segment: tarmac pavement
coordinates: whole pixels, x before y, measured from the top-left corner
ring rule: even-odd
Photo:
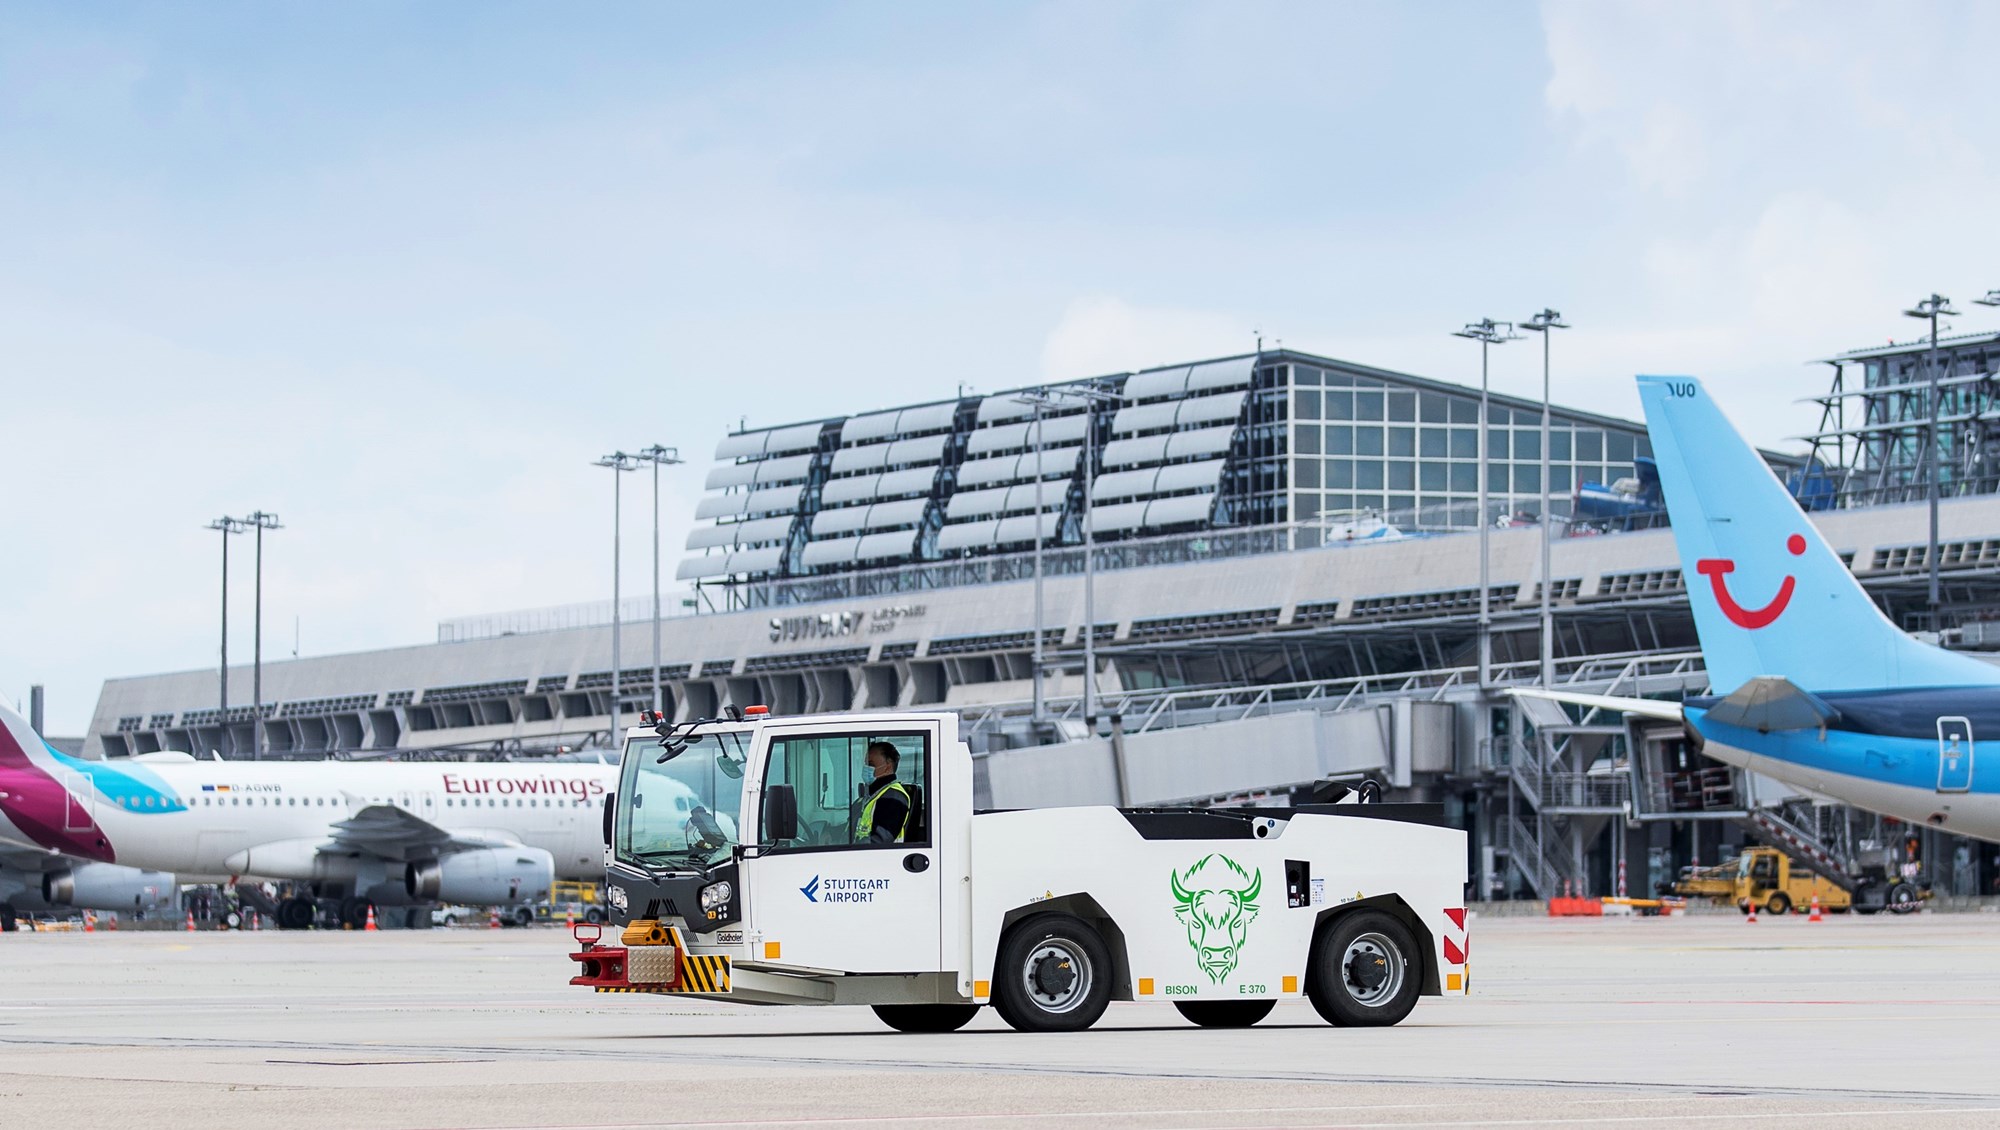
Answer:
[[[1094,1031],[1063,1035],[1014,1034],[989,1013],[949,1036],[898,1035],[858,1008],[755,1008],[569,989],[568,936],[553,929],[375,933],[11,934],[0,936],[0,1127],[68,1125],[370,1127],[730,1125],[740,1127],[1181,1127],[1608,1125],[2000,1125],[2000,1076],[1989,1064],[2000,1039],[2000,914],[1804,918],[1482,919],[1473,923],[1469,999],[1426,999],[1399,1028],[1331,1029],[1303,1001],[1287,1002],[1250,1031],[1197,1030],[1163,1004],[1115,1004]]]

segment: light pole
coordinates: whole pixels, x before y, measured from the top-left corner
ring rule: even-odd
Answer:
[[[1059,397],[1085,400],[1084,493],[1082,523],[1084,558],[1084,657],[1083,710],[1090,733],[1095,736],[1096,697],[1094,585],[1094,536],[1091,526],[1093,511],[1092,492],[1096,473],[1095,436],[1095,410],[1099,404],[1122,403],[1122,398],[1093,386],[1073,386],[1055,390]]]
[[[661,677],[661,627],[659,517],[659,468],[663,465],[677,465],[684,462],[678,455],[677,448],[654,444],[640,451],[637,457],[652,464],[653,523],[653,562],[652,661],[653,711],[664,714],[664,701]]]
[[[1570,328],[1561,319],[1560,312],[1546,308],[1520,324],[1519,328],[1541,333],[1544,344],[1544,362],[1540,451],[1541,528],[1540,657],[1540,681],[1543,688],[1552,687],[1554,680],[1552,609],[1551,544],[1553,519],[1550,511],[1552,493],[1550,481],[1551,460],[1550,445],[1551,432],[1550,343],[1554,330]]]
[[[1931,632],[1940,630],[1938,619],[1941,601],[1938,557],[1939,551],[1939,510],[1941,449],[1939,428],[1940,396],[1937,361],[1938,317],[1958,315],[1947,297],[1934,293],[1903,312],[1907,316],[1928,320],[1930,327],[1930,349],[1928,359],[1929,436],[1928,440],[1929,460],[1927,487],[1929,514],[1929,536],[1927,552],[1928,574],[1928,602]]]
[[[227,634],[228,556],[228,537],[242,532],[245,526],[242,520],[224,516],[210,522],[206,528],[222,532],[221,587],[221,641],[220,645],[218,741],[224,747],[232,746],[228,736]]]
[[[618,450],[597,460],[594,465],[612,469],[614,473],[614,520],[612,654],[611,662],[612,684],[610,708],[610,738],[615,744],[620,740],[619,725],[621,714],[621,607],[621,571],[620,567],[622,502],[622,474],[638,469],[640,458]]]
[[[1032,722],[1039,731],[1045,717],[1043,625],[1044,619],[1043,520],[1043,413],[1050,400],[1046,391],[1038,390],[1014,397],[1016,402],[1032,407],[1035,456],[1035,502],[1033,564],[1034,633],[1032,659]]]
[[[1512,324],[1487,318],[1453,333],[1457,336],[1477,341],[1481,344],[1481,380],[1479,424],[1477,445],[1478,481],[1479,575],[1478,658],[1478,679],[1482,689],[1490,684],[1491,664],[1490,568],[1489,551],[1491,522],[1487,513],[1489,502],[1488,436],[1490,415],[1489,406],[1489,371],[1488,356],[1492,345],[1519,339],[1512,331]]]
[[[243,522],[256,530],[255,567],[255,584],[253,666],[253,759],[260,759],[265,749],[265,728],[262,710],[261,679],[261,571],[262,535],[267,530],[282,529],[277,515],[259,511],[252,512]]]

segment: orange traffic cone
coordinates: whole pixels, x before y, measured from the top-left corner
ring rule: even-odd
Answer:
[[[489,929],[501,929],[501,922],[497,906],[491,910],[489,922]]]
[[[1747,902],[1748,910],[1746,921],[1754,924],[1757,920],[1757,907],[1753,898]]]
[[[573,912],[566,911],[565,918],[565,928],[568,930],[573,930],[575,921]]]
[[[87,911],[84,917],[84,932],[90,933],[95,931],[96,918],[93,912]]]
[[[261,931],[261,916],[259,912],[253,910],[251,917],[251,927],[254,932]]]
[[[379,928],[377,925],[374,907],[370,904],[367,909],[366,917],[364,927],[364,932],[377,932]]]
[[[188,932],[196,932],[196,927],[194,917],[191,911],[186,913],[185,924],[185,930]]]
[[[1823,920],[1820,900],[1816,894],[1811,897],[1809,917],[1808,922],[1819,922]]]

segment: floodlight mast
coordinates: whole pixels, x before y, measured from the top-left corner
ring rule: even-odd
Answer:
[[[1483,690],[1491,683],[1490,541],[1488,443],[1490,419],[1489,355],[1491,346],[1520,339],[1511,323],[1486,318],[1453,332],[1455,336],[1478,341],[1481,347],[1481,373],[1480,414],[1477,449],[1478,476],[1479,589],[1478,644],[1478,682]]]
[[[243,523],[256,530],[254,603],[253,666],[253,759],[261,759],[266,748],[266,730],[262,708],[261,679],[261,578],[262,536],[265,531],[282,529],[278,516],[258,510],[248,515]]]
[[[652,464],[653,525],[652,658],[652,709],[657,713],[664,713],[664,690],[661,677],[661,636],[659,468],[663,465],[677,465],[684,462],[676,448],[654,444],[640,451],[636,457]]]
[[[218,745],[234,748],[229,739],[228,722],[227,604],[228,588],[228,536],[242,533],[246,526],[242,520],[225,515],[210,522],[205,528],[222,532],[219,694]]]
[[[1550,441],[1551,435],[1550,344],[1554,330],[1570,328],[1561,319],[1560,313],[1551,308],[1545,308],[1520,324],[1519,328],[1540,333],[1544,343],[1540,453],[1541,531],[1541,576],[1539,610],[1540,658],[1539,670],[1541,685],[1546,688],[1554,684],[1554,665],[1552,603],[1551,546],[1553,517],[1550,511],[1553,493],[1550,481],[1551,465]]]
[[[1105,391],[1092,382],[1084,385],[1068,386],[1054,390],[1056,397],[1086,401],[1083,481],[1084,485],[1083,512],[1081,526],[1084,554],[1084,654],[1083,712],[1091,735],[1096,735],[1096,691],[1094,587],[1094,535],[1091,526],[1094,516],[1092,495],[1096,473],[1095,413],[1098,405],[1123,403],[1122,397]]]
[[[593,462],[595,466],[610,468],[614,471],[614,515],[612,629],[611,663],[612,685],[610,707],[609,741],[619,743],[621,711],[621,563],[622,473],[636,470],[642,459],[637,456],[617,450]]]
[[[1940,385],[1937,368],[1938,322],[1940,316],[1955,316],[1959,312],[1951,308],[1949,298],[1933,293],[1905,311],[1903,315],[1929,321],[1930,346],[1927,363],[1929,412],[1927,485],[1929,528],[1927,552],[1928,576],[1927,600],[1930,617],[1930,630],[1934,632],[1942,630],[1939,622],[1941,601],[1939,566],[1939,502],[1941,487]],[[1997,292],[1989,292],[1988,299]]]
[[[1046,390],[1036,390],[1014,396],[1014,402],[1030,406],[1032,410],[1035,459],[1033,578],[1034,633],[1032,657],[1032,725],[1039,731],[1045,720],[1043,623],[1044,619],[1043,516],[1043,421],[1044,411],[1053,402]]]

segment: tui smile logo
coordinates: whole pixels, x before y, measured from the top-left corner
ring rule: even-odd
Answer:
[[[821,881],[820,876],[815,875],[807,884],[799,888],[804,896],[811,902],[818,902],[818,892]]]
[[[1727,589],[1726,575],[1735,570],[1735,561],[1728,559],[1699,559],[1695,565],[1698,573],[1709,578],[1713,597],[1721,611],[1732,624],[1750,630],[1762,629],[1777,620],[1786,609],[1795,590],[1796,578],[1789,574],[1784,577],[1775,596],[1762,607],[1750,608],[1741,605]],[[1801,556],[1808,546],[1804,537],[1795,533],[1787,539],[1786,548],[1794,556]]]

